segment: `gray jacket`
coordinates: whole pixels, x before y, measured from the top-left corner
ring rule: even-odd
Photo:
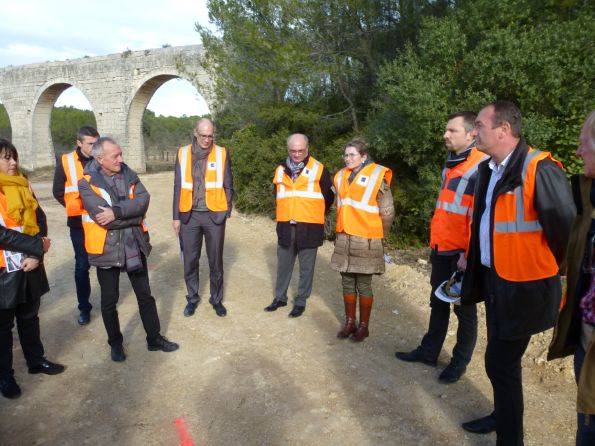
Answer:
[[[98,206],[109,207],[113,210],[116,219],[106,226],[108,230],[103,253],[99,255],[93,254],[89,255],[90,264],[97,267],[124,267],[126,263],[125,248],[122,242],[124,229],[132,228],[140,251],[147,258],[151,250],[148,232],[144,232],[142,228],[142,222],[149,207],[150,195],[139,179],[137,174],[123,163],[121,172],[128,189],[134,184],[134,198],[130,199],[127,195],[123,200],[105,180],[101,173],[99,164],[94,160],[86,166],[84,173],[90,176],[89,182],[84,176],[78,183],[80,195],[85,209],[91,218],[96,222],[96,215],[102,211]],[[111,205],[91,188],[91,184],[104,190],[110,195]]]

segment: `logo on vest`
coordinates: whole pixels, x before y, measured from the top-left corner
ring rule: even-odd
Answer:
[[[307,177],[309,177],[311,172],[311,170],[307,168],[304,168],[302,172],[303,175]]]
[[[366,186],[368,184],[369,178],[368,176],[360,176],[357,181],[357,184],[362,186]]]
[[[208,165],[208,170],[216,170],[216,162],[209,162]]]

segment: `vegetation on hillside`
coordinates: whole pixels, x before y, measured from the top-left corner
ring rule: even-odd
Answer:
[[[312,154],[334,171],[341,166],[340,146],[354,135],[367,137],[377,160],[395,171],[393,188],[397,210],[394,232],[402,242],[426,241],[444,157],[442,134],[447,114],[461,109],[478,111],[482,104],[495,99],[509,99],[519,104],[524,115],[524,134],[531,145],[554,152],[571,173],[579,167],[573,156],[581,122],[595,104],[594,58],[595,4],[587,0],[349,0],[208,0],[209,15],[218,32],[197,25],[205,50],[202,63],[216,82],[214,93],[222,106],[214,114],[224,143],[232,148],[238,205],[241,210],[270,213],[274,203],[270,196],[270,182],[274,164],[286,156],[284,140],[289,133],[303,132],[311,137]]]
[[[153,155],[168,151],[172,152],[177,150],[181,145],[186,144],[191,140],[193,128],[199,118],[198,116],[167,117],[161,116],[156,116],[152,110],[146,110],[142,121],[145,151],[147,155]],[[71,107],[54,107],[51,114],[51,131],[55,154],[59,155],[74,149],[77,129],[85,125],[97,126],[94,113],[89,110],[82,110]],[[10,123],[4,106],[0,103],[0,137],[11,138]]]

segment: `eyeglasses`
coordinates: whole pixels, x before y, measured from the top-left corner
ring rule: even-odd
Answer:
[[[306,153],[306,150],[289,150],[290,155],[291,154],[298,155],[302,155]]]
[[[343,157],[343,158],[347,158],[351,159],[355,158],[359,156],[362,156],[358,153],[352,153],[348,154],[344,154]]]
[[[213,139],[214,135],[213,134],[209,135],[198,134],[198,137],[202,139]]]

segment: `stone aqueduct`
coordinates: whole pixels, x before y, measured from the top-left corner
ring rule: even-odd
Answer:
[[[0,100],[6,108],[12,129],[12,141],[19,150],[20,163],[28,169],[54,165],[55,159],[50,128],[51,111],[57,99],[63,91],[72,86],[80,90],[92,106],[100,135],[113,137],[125,149],[125,161],[138,172],[145,172],[145,160],[142,133],[142,122],[143,114],[153,94],[164,83],[175,78],[189,78],[185,73],[193,73],[192,78],[206,88],[201,94],[211,110],[213,105],[208,93],[211,83],[206,73],[200,68],[198,61],[203,47],[198,45],[137,51],[127,51],[123,53],[65,61],[0,68]]]

